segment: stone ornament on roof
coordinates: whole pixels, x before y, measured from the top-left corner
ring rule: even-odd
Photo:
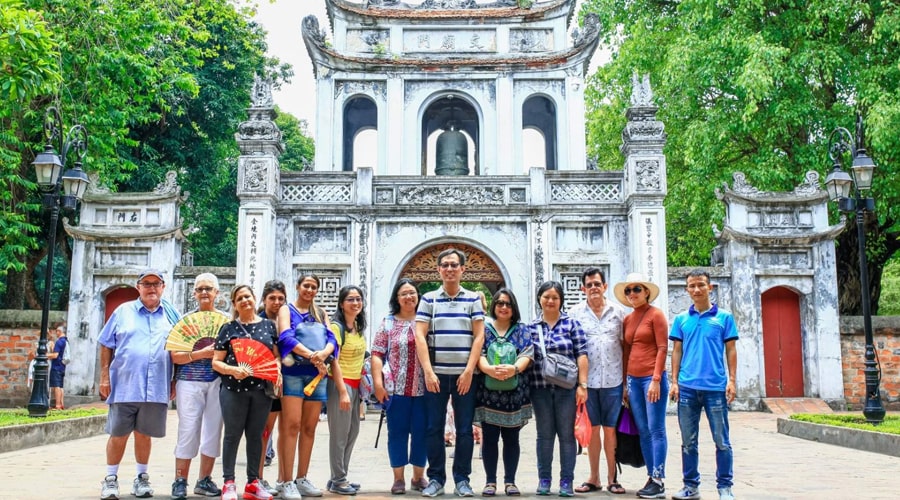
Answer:
[[[639,76],[637,71],[635,70],[632,77],[632,84],[631,105],[637,107],[643,107],[654,106],[653,99],[653,94],[650,82],[650,78],[649,74],[644,74],[642,78]]]
[[[93,194],[107,194],[111,193],[110,188],[106,185],[101,182],[99,174],[96,172],[92,172],[87,175],[90,181],[86,192]]]
[[[818,193],[821,189],[820,182],[820,176],[818,172],[814,171],[808,171],[806,174],[803,182],[794,188],[794,194],[809,195]]]
[[[302,22],[302,33],[318,46],[323,48],[326,44],[327,34],[324,30],[320,29],[318,19],[313,15],[307,15]]]
[[[272,80],[267,78],[261,78],[257,73],[254,77],[254,81],[252,89],[251,102],[253,107],[270,107],[274,106],[274,101],[272,93]]]
[[[173,171],[167,171],[165,180],[157,185],[153,191],[154,194],[177,194],[180,188],[177,182],[177,172]]]
[[[444,10],[451,9],[455,10],[464,9],[473,9],[477,7],[475,0],[425,0],[420,6],[421,9],[446,9]]]
[[[583,26],[574,30],[573,31],[572,35],[574,46],[579,47],[591,42],[596,39],[599,33],[599,16],[595,13],[590,13],[585,17]]]
[[[759,193],[759,190],[748,182],[745,173],[737,171],[732,174],[733,182],[731,189],[733,192],[746,195]],[[723,185],[726,189],[728,188],[727,183]]]

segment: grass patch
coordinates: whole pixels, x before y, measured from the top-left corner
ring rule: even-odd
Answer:
[[[23,407],[18,409],[0,409],[0,427],[38,423],[72,419],[107,414],[107,408],[80,408],[50,411],[46,417],[35,418],[28,415],[28,410]]]
[[[790,419],[799,421],[857,429],[900,435],[900,416],[894,416],[890,415],[886,416],[882,424],[876,426],[867,422],[861,413],[857,415],[839,414],[795,414],[790,416]]]

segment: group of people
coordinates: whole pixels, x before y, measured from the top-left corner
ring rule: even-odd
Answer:
[[[445,494],[445,484],[459,497],[475,496],[470,481],[474,445],[473,425],[480,428],[485,481],[481,496],[522,494],[517,482],[521,430],[533,417],[536,427],[537,495],[552,493],[554,448],[559,441],[559,496],[600,490],[599,457],[604,451],[607,464],[607,489],[614,494],[626,493],[615,472],[616,425],[624,404],[634,413],[649,480],[636,494],[642,498],[665,498],[666,400],[677,401],[682,440],[684,486],[673,499],[700,498],[697,441],[700,411],[706,411],[716,446],[717,485],[721,500],[732,500],[732,453],[728,435],[727,404],[735,398],[736,332],[732,315],[711,303],[709,274],[696,270],[687,276],[687,290],[694,304],[668,327],[664,312],[651,305],[660,288],[637,273],[614,286],[614,296],[632,312],[605,299],[608,285],[600,268],[585,269],[581,280],[586,299],[566,313],[563,285],[553,280],[537,286],[538,316],[526,322],[512,289],[499,288],[485,308],[484,296],[460,286],[466,263],[465,253],[449,247],[437,256],[441,287],[423,295],[408,277],[397,281],[388,300],[390,313],[378,324],[367,346],[364,290],[350,284],[339,291],[337,308],[331,316],[314,302],[321,282],[312,273],[298,276],[296,301],[288,303],[284,283],[266,282],[259,307],[251,287],[237,284],[231,291],[232,320],[223,324],[213,344],[187,352],[167,352],[162,348],[179,315],[163,297],[164,275],[150,269],[138,278],[139,299],[118,307],[100,334],[101,362],[100,394],[111,404],[108,420],[107,474],[101,486],[101,500],[118,499],[118,468],[129,436],[133,435],[137,474],[131,492],[138,497],[152,496],[147,470],[151,437],[163,437],[168,399],[176,397],[179,425],[172,499],[186,499],[190,462],[200,453],[200,471],[194,494],[236,500],[235,463],[240,439],[246,438],[246,483],[243,499],[299,498],[324,494],[309,479],[310,460],[323,402],[328,412],[330,475],[325,490],[351,496],[361,488],[347,477],[359,426],[360,383],[367,351],[371,351],[372,394],[386,408],[388,458],[393,471],[392,495],[407,493],[406,465],[413,466],[408,488],[430,498]],[[236,360],[232,342],[249,337],[270,349],[278,365],[278,379],[268,383]],[[575,488],[575,409],[584,403],[591,423],[590,477]],[[212,311],[219,285],[214,275],[200,275],[193,290],[201,311]],[[265,450],[277,421],[279,466],[274,488],[262,477]],[[456,441],[448,486],[444,430],[448,401],[453,409]],[[211,477],[213,464],[221,452],[224,484],[220,490]],[[671,385],[666,372],[669,339],[673,341]],[[502,486],[498,478],[501,438],[503,466]]]

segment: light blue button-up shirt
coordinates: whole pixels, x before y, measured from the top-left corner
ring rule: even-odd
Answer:
[[[173,370],[170,354],[165,348],[166,339],[173,325],[161,304],[154,312],[149,311],[139,299],[119,305],[100,333],[98,340],[101,345],[114,350],[114,356],[110,368],[110,394],[106,401],[108,404],[133,402],[168,403]]]

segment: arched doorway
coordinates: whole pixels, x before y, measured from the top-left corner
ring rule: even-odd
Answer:
[[[764,354],[766,397],[804,397],[803,359],[799,301],[799,295],[786,287],[775,287],[763,293],[761,299]]]
[[[118,306],[126,302],[134,300],[138,298],[139,294],[136,288],[125,286],[121,286],[110,291],[105,298],[105,304],[104,325],[109,318]]]
[[[400,274],[401,277],[407,277],[419,283],[441,281],[437,269],[438,265],[437,260],[439,254],[448,248],[455,248],[465,253],[467,258],[465,268],[465,272],[462,278],[463,282],[476,282],[483,283],[492,293],[506,284],[499,267],[493,259],[483,251],[474,246],[462,243],[453,242],[451,243],[439,243],[421,250],[411,258],[403,268]]]

